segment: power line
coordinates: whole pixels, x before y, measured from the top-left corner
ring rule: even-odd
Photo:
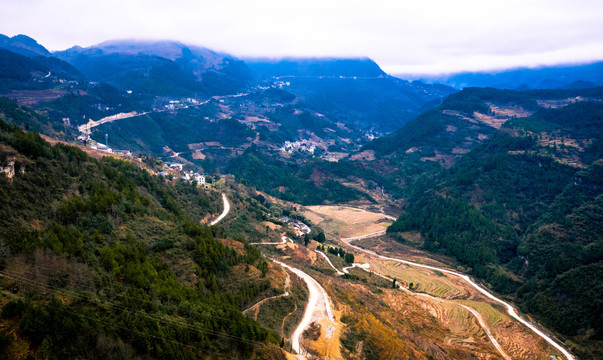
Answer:
[[[65,308],[56,308],[57,310],[94,321],[98,323],[102,323],[108,326],[116,327],[121,329],[159,339],[181,345],[184,347],[186,347],[201,351],[210,354],[217,355],[223,358],[228,358],[238,360],[238,358],[227,355],[222,354],[195,346],[177,341],[178,340],[169,339],[138,330],[119,325],[115,323],[110,323],[81,314],[68,310],[65,306]],[[18,297],[22,299],[27,300],[24,296],[14,294]]]
[[[208,335],[220,336],[228,340],[241,342],[250,345],[254,345],[262,347],[270,351],[280,351],[277,349],[269,346],[263,343],[214,331],[210,329],[204,328],[197,326],[163,318],[139,311],[108,302],[108,303],[116,308],[119,308],[136,312],[143,316],[147,317],[153,320],[163,321],[175,325],[205,333]],[[28,282],[32,284],[36,284],[43,287],[50,288],[50,286],[38,283],[29,279],[25,279],[16,277],[13,277],[14,280]],[[87,301],[95,305],[100,306],[100,304],[97,304],[87,299],[82,298],[81,300]],[[76,297],[79,295],[71,293],[71,294]],[[10,274],[6,277],[11,278]],[[153,335],[148,334],[151,336],[158,337]],[[69,292],[68,290],[63,292]],[[124,328],[123,327],[116,325],[119,327]],[[103,321],[99,320],[95,320],[98,321]]]
[[[167,319],[157,315],[151,314],[138,310],[126,307],[109,301],[104,302],[117,309],[126,310],[136,313],[154,320],[162,321],[168,323],[184,327],[193,330],[199,331],[211,335],[220,336],[227,339],[240,342],[263,347],[273,349],[264,343],[239,337],[233,335],[221,333],[211,329],[200,327],[201,326],[180,322],[175,320]],[[101,307],[103,305],[85,298],[80,294],[75,293],[75,292],[63,289],[54,289],[49,285],[43,284],[30,279],[24,278],[17,275],[3,273],[5,277],[10,278],[17,281],[21,281],[29,284],[33,286],[35,285],[43,287],[56,293],[61,291],[75,297]]]
[[[128,310],[156,320],[163,321],[182,326],[188,327],[189,329],[203,331],[212,335],[216,335],[231,338],[234,340],[241,340],[256,345],[264,344],[262,343],[237,337],[231,335],[218,333],[213,330],[199,327],[191,324],[187,324],[168,319],[163,318],[157,315],[147,313],[140,310],[133,309],[126,306],[121,305],[108,301],[104,302],[117,309]],[[80,300],[86,301],[98,306],[102,306],[104,304],[97,303],[84,297],[83,295],[75,292],[64,289],[53,289],[53,287],[42,283],[15,275],[7,274],[5,272],[5,276],[12,279],[25,282],[31,285],[37,285],[45,288],[50,291],[54,291],[55,293],[62,292],[77,298]]]
[[[150,300],[134,298],[130,296],[124,294],[120,294],[116,291],[114,286],[108,286],[104,288],[108,288],[113,291],[112,295],[126,299],[147,303],[153,306],[157,306],[157,304]],[[198,315],[207,317],[220,319],[225,320],[231,323],[236,323],[247,326],[250,324],[214,314],[206,313],[197,313]],[[240,312],[240,310],[234,307],[230,308],[220,308],[216,306],[209,304],[201,302],[200,305],[207,308],[212,309],[223,312],[228,311]],[[13,259],[13,261],[20,263],[24,265],[38,267],[52,271],[56,271],[56,269],[52,269],[35,264],[29,264],[25,262],[19,260]],[[48,279],[54,279],[50,276],[42,273],[34,273],[34,272],[25,270],[24,273],[29,273],[29,274],[42,276]],[[83,286],[83,287],[94,293],[101,289],[92,288],[92,286]],[[126,290],[130,288],[124,286],[123,289]],[[57,291],[61,288],[56,287]],[[159,304],[164,306],[164,304]]]

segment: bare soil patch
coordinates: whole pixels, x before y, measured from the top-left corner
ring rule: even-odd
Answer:
[[[352,155],[350,158],[350,160],[358,160],[371,161],[375,160],[375,152],[372,150],[368,150]]]
[[[351,237],[374,232],[386,229],[391,223],[383,214],[376,213],[350,207],[336,206],[308,206],[303,213],[309,220],[325,229],[329,233],[341,237]]]
[[[14,90],[9,93],[0,95],[1,96],[6,97],[17,102],[18,105],[23,106],[34,106],[44,102],[48,102],[59,98],[68,93],[66,90],[56,89],[49,90]]]

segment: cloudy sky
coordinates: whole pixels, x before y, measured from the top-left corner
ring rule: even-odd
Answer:
[[[75,45],[88,46],[110,39],[171,39],[227,52],[237,56],[279,57],[284,56],[367,56],[373,59],[388,73],[444,73],[468,70],[483,70],[603,60],[603,1],[593,0],[328,0],[83,0],[2,0],[0,7],[0,32],[6,35],[27,34],[51,50],[61,50]]]

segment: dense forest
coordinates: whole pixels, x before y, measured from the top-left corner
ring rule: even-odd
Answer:
[[[534,314],[547,326],[558,331],[576,342],[576,352],[586,358],[598,358],[602,350],[603,289],[600,285],[603,266],[603,224],[601,203],[603,196],[601,140],[603,136],[603,105],[596,102],[583,102],[556,109],[540,110],[530,117],[511,120],[498,132],[464,156],[452,167],[424,177],[416,183],[408,199],[406,211],[387,231],[397,239],[404,242],[404,231],[418,230],[424,238],[423,248],[452,255],[460,261],[465,270],[486,281],[498,292],[515,296],[520,305]]]
[[[242,315],[240,310],[259,295],[273,290],[265,275],[266,263],[255,248],[246,245],[243,253],[225,245],[216,238],[222,230],[199,225],[199,220],[210,213],[220,213],[222,204],[219,195],[182,182],[172,186],[130,163],[106,157],[101,160],[92,159],[79,149],[61,144],[51,146],[37,135],[0,121],[0,166],[7,171],[0,176],[0,265],[2,286],[14,291],[0,298],[1,313],[0,352],[3,359],[8,359],[6,349],[26,343],[26,355],[51,359],[97,358],[102,359],[156,358],[167,359],[206,358],[280,358],[279,336]]]
[[[256,147],[252,146],[245,153],[229,162],[225,170],[233,174],[245,184],[252,185],[267,192],[272,195],[285,200],[299,203],[305,205],[324,203],[339,203],[361,199],[373,200],[366,194],[332,179],[329,174],[321,174],[321,165],[326,162],[319,160],[311,161],[301,165],[291,162],[286,162],[269,155],[259,152]]]

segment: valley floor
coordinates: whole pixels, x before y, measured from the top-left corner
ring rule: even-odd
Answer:
[[[550,359],[551,355],[573,360],[573,356],[542,330],[518,315],[512,306],[496,297],[466,276],[455,271],[453,261],[444,257],[435,258],[409,246],[388,242],[382,236],[391,219],[383,214],[339,206],[308,207],[304,215],[325,228],[331,236],[331,244],[342,247],[355,255],[355,264],[345,264],[342,258],[317,250],[314,242],[306,247],[290,242],[276,243],[276,251],[282,260],[274,261],[304,279],[310,292],[305,315],[290,338],[293,350],[310,358],[363,358],[368,347],[384,358],[426,358],[450,359],[472,357],[483,359]],[[396,354],[388,353],[385,348],[394,344],[400,344]],[[341,239],[340,234],[349,236]]]

